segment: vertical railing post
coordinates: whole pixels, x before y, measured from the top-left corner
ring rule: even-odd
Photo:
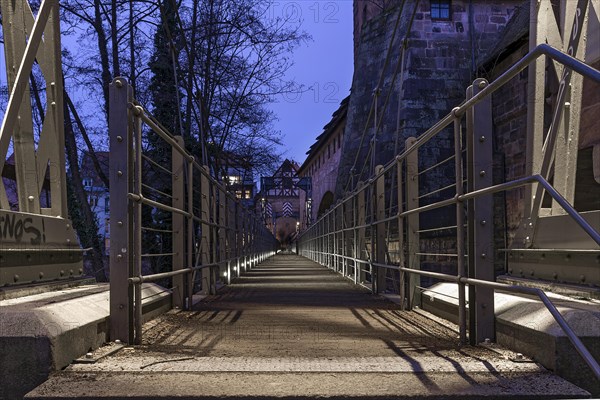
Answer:
[[[120,340],[126,343],[133,343],[133,291],[127,280],[131,275],[133,251],[131,234],[132,230],[131,206],[128,195],[132,187],[132,145],[131,124],[128,112],[128,104],[132,98],[131,88],[124,78],[116,78],[110,85],[109,125],[110,149],[111,158],[109,175],[111,184],[110,189],[111,206],[110,211],[110,235],[111,239],[110,254],[110,340]]]
[[[403,202],[404,196],[403,192],[404,188],[403,179],[403,166],[404,164],[402,160],[396,160],[397,186],[397,197],[398,221],[397,220],[398,228],[398,245],[399,265],[402,267],[406,267],[406,261],[404,249],[404,218],[402,215],[404,208]],[[404,310],[406,306],[406,273],[400,270],[399,275],[400,282],[399,283],[400,309]]]
[[[242,245],[242,223],[241,219],[242,217],[241,210],[241,206],[239,202],[235,202],[235,214],[234,218],[235,222],[235,246],[236,268],[237,266],[236,276],[241,276],[241,267]]]
[[[172,147],[172,207],[182,210],[185,209],[185,178],[187,174],[187,167],[185,158],[176,148]],[[186,217],[179,213],[172,212],[172,250],[173,254],[172,259],[172,270],[174,271],[183,269],[185,262],[185,250],[186,244],[185,239],[186,233],[185,229]],[[173,291],[172,296],[173,307],[184,308],[184,275],[177,275],[172,278]],[[184,148],[183,138],[179,135],[174,138],[180,146]]]
[[[250,237],[249,230],[250,223],[249,218],[249,213],[246,209],[243,213],[244,224],[243,229],[244,233],[243,234],[244,241],[243,252],[243,257],[244,273],[249,269],[249,256],[250,248],[249,241]]]
[[[210,197],[209,201],[210,207],[210,219],[211,225],[209,225],[210,235],[210,263],[214,264],[218,262],[218,221],[217,217],[218,213],[218,187],[213,182],[209,180],[209,188]],[[219,268],[212,265],[209,269],[209,282],[210,280],[209,289],[210,287],[209,294],[213,295],[216,294],[216,288],[217,276]]]
[[[406,156],[406,211],[418,208],[419,204],[419,199],[418,150],[414,150]],[[420,252],[419,229],[419,214],[411,214],[406,218],[407,234],[407,255],[408,267],[412,269],[420,269],[420,262],[418,254]],[[415,274],[410,274],[408,281],[408,308],[411,309],[421,304],[421,298],[417,287],[420,286],[420,276]],[[409,148],[417,141],[413,136],[406,139],[405,149]]]
[[[351,200],[347,203],[350,205],[350,214],[352,230],[351,231],[351,236],[349,233],[348,255],[354,259],[356,258],[355,250],[357,241],[357,228],[358,224],[357,215],[357,196],[353,195]],[[356,285],[358,278],[357,267],[356,269],[357,261],[348,259],[348,263],[353,267],[352,274],[352,279]]]
[[[385,222],[381,222],[385,219],[385,174],[381,173],[383,170],[383,166],[379,165],[375,167],[375,175],[381,174],[374,183],[375,195],[373,199],[375,213],[374,218],[376,222],[374,245],[374,251],[372,246],[372,254],[376,263],[386,264],[386,245]],[[382,267],[374,267],[375,276],[373,280],[374,290],[375,293],[383,293],[386,289],[386,275],[387,269]]]
[[[211,209],[210,205],[211,199],[208,175],[208,167],[204,166],[200,176],[200,191],[201,195],[200,208],[202,224],[201,225],[201,234],[199,250],[200,252],[200,258],[202,265],[210,264],[210,254],[211,250],[210,235],[210,230],[211,228],[209,224],[211,217]],[[212,283],[211,278],[211,268],[201,268],[201,276],[202,294],[207,295],[211,293],[211,287]]]
[[[218,262],[220,266],[227,258],[226,238],[227,234],[226,223],[226,219],[227,205],[226,207],[227,198],[225,190],[224,190],[219,187],[217,188],[218,198],[218,218],[217,220],[218,226],[217,230],[218,234]],[[229,285],[230,279],[229,263],[227,263],[224,268],[227,273],[227,279],[226,281]]]
[[[342,202],[341,207],[341,215],[342,217],[340,222],[341,236],[341,267],[343,276],[347,277],[348,273],[348,261],[346,257],[348,256],[348,233],[346,230],[347,224],[348,202]]]
[[[457,274],[460,278],[468,276],[465,260],[465,213],[463,201],[456,200],[456,229],[457,235],[456,239],[457,263]],[[462,138],[462,130],[461,117],[454,115],[454,121],[455,173],[455,187],[457,200],[464,192],[463,183]],[[459,307],[458,311],[459,333],[461,343],[466,343],[466,331],[467,321],[465,291],[465,284],[459,281],[458,284],[458,297]]]
[[[133,181],[133,192],[141,197],[142,193],[142,134],[141,107],[132,109],[135,116],[133,120],[133,133],[132,137],[134,142],[133,163],[134,167],[132,171],[134,176]],[[129,217],[133,219],[133,230],[132,232],[133,244],[131,252],[133,253],[132,276],[142,276],[142,206],[141,202],[136,202],[132,204],[133,214]],[[134,299],[134,344],[141,344],[142,338],[142,319],[143,315],[142,296],[141,292],[142,284],[141,283],[133,285]]]
[[[363,252],[365,251],[366,243],[365,237],[366,229],[366,189],[362,189],[364,182],[358,182],[357,189],[358,187],[357,195],[357,216],[359,228],[357,230],[357,239],[355,243],[355,258],[358,259],[363,260]],[[365,282],[366,278],[365,270],[363,262],[356,262],[356,277],[357,283],[361,283]]]
[[[493,185],[492,162],[492,111],[491,98],[487,97],[467,112],[467,123],[468,191],[474,191]],[[493,194],[478,197],[468,202],[468,221],[469,277],[483,280],[494,281],[494,254]],[[474,345],[488,338],[493,340],[495,336],[494,293],[493,289],[481,286],[469,285],[469,337],[470,343]],[[475,79],[472,88],[473,97],[488,85],[485,79]]]
[[[186,240],[187,248],[186,257],[187,267],[194,267],[194,248],[195,244],[194,221],[194,177],[194,159],[187,160],[187,210],[190,216],[187,221],[186,229],[187,228]],[[193,293],[194,277],[196,272],[193,272],[186,275],[183,283],[186,284],[185,297],[187,299],[184,305],[186,310],[191,310],[193,303]]]
[[[337,223],[336,219],[337,207],[334,206],[330,213],[329,220],[330,221],[329,226],[329,238],[330,243],[329,247],[330,249],[330,253],[329,257],[332,268],[335,272],[338,272],[337,267],[336,256],[337,252],[336,235],[336,227]]]

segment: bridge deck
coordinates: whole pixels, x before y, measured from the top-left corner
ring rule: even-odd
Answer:
[[[397,311],[397,306],[354,285],[337,274],[306,259],[293,255],[278,255],[260,265],[224,289],[222,293],[198,304],[192,312],[173,311],[145,324],[144,345],[126,348],[93,364],[73,364],[30,393],[29,398],[100,398],[133,395],[152,398],[179,396],[187,398],[269,398],[318,396],[344,398],[423,398],[473,397],[565,398],[585,396],[586,392],[545,371],[534,363],[516,363],[509,360],[500,352],[480,347],[459,346],[456,332],[417,313]]]

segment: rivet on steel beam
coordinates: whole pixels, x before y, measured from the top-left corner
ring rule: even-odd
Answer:
[[[51,106],[55,107],[56,106],[56,102],[51,102]]]
[[[70,224],[67,223],[66,226],[67,231],[70,227]]]
[[[481,256],[481,258],[486,258],[486,253],[482,253]]]
[[[530,275],[533,276],[535,275],[535,273],[532,269],[532,271],[530,271]]]
[[[39,277],[41,280],[44,276],[44,272],[39,272]]]
[[[119,170],[118,172],[117,170],[117,174],[119,177],[123,175],[123,172]]]
[[[569,102],[565,102],[565,108],[569,109],[571,105],[571,103]]]
[[[74,272],[73,269],[70,269],[69,271],[70,275],[73,275]]]
[[[117,135],[117,140],[118,142],[122,142],[123,141],[123,137],[119,135],[118,137]]]
[[[31,203],[34,199],[34,196],[28,196],[28,199]]]
[[[123,226],[123,222],[122,221],[118,221],[117,223],[119,227],[122,227]]]
[[[484,142],[486,139],[486,137],[482,135],[479,139],[480,142]]]
[[[63,270],[60,271],[60,276],[63,276],[65,273],[65,271]]]
[[[117,254],[117,259],[122,259],[122,255],[121,254]]]
[[[586,278],[585,275],[580,275],[580,277],[579,277],[581,282],[585,282]]]
[[[66,241],[68,245],[71,241],[71,239],[67,238]]]
[[[122,88],[123,86],[123,82],[121,80],[117,80],[116,79],[115,84],[117,88]]]
[[[483,177],[487,174],[486,173],[483,169],[482,172],[481,170],[479,174],[482,178]]]
[[[558,275],[555,271],[553,274],[553,279],[557,279],[558,277]]]
[[[13,278],[16,283],[20,278],[18,274],[15,274]]]
[[[487,221],[486,223],[486,220],[481,220],[480,224],[483,226],[486,225]]]

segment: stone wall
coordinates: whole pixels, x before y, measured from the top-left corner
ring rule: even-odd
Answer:
[[[404,70],[392,84],[393,73],[401,56],[401,40],[406,34],[416,1],[406,1],[396,39],[393,48],[390,62],[384,73],[383,83],[378,100],[379,111],[378,118],[382,118],[381,129],[378,133],[375,164],[384,164],[403,148],[406,137],[419,135],[448,113],[464,99],[466,88],[473,78],[472,70],[479,56],[496,43],[506,23],[519,1],[506,1],[492,5],[488,2],[478,1],[473,2],[473,32],[469,28],[469,1],[452,1],[451,19],[447,21],[431,21],[428,2],[420,2],[409,37]],[[367,122],[375,88],[381,73],[397,16],[401,9],[397,6],[387,10],[364,25],[356,54],[355,67],[336,193],[338,197],[353,184],[370,175],[371,163],[367,156],[370,142],[373,135],[373,120]],[[452,142],[450,134],[441,136],[422,151],[421,166],[430,165],[452,153]],[[382,110],[385,99],[389,94],[390,98],[387,108]],[[399,92],[402,86],[403,91],[399,105]]]
[[[329,192],[332,197],[335,190],[338,174],[338,170],[341,152],[341,143],[343,136],[344,124],[339,124],[331,134],[318,151],[308,165],[303,165],[300,171],[300,176],[310,176],[312,179],[312,206],[311,219],[314,223],[319,215],[319,210],[325,211],[329,206],[322,201],[327,199]],[[306,223],[305,210],[301,208],[300,212],[302,224]],[[300,204],[304,204],[306,196],[306,192],[300,191]],[[301,228],[305,228],[304,224]]]

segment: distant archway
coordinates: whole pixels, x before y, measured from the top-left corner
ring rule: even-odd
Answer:
[[[333,203],[334,197],[333,193],[331,191],[327,191],[322,198],[320,203],[319,206],[317,218],[318,218],[325,212],[330,208]]]

